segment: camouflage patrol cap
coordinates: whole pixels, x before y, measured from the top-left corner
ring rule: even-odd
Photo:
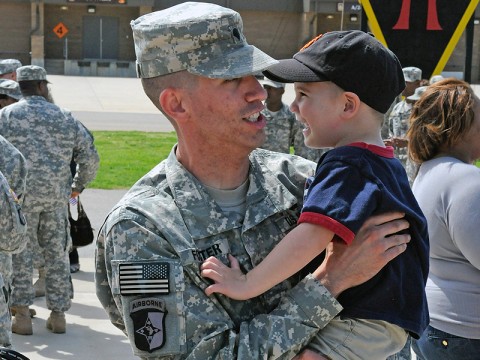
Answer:
[[[185,70],[193,74],[213,78],[235,78],[257,73],[278,62],[253,46],[248,44],[243,33],[242,19],[238,13],[230,9],[213,4],[197,2],[187,2],[162,10],[144,15],[131,22],[137,60],[137,73],[140,78],[149,78]]]
[[[26,65],[28,66],[23,66],[19,68],[16,70],[17,76],[17,82],[24,81],[37,80],[41,81],[42,80],[47,81],[46,77],[47,75],[46,70],[42,67],[34,65]]]
[[[410,82],[420,81],[422,78],[422,70],[416,67],[406,67],[402,69],[404,75],[405,81]]]
[[[415,101],[419,100],[420,98],[427,88],[427,86],[421,86],[417,88],[416,88],[413,95],[407,97],[408,100]]]
[[[16,69],[22,66],[22,65],[20,61],[16,59],[2,59],[4,60],[0,60],[0,75],[11,73],[16,71]]]
[[[6,95],[19,101],[22,97],[22,95],[19,88],[19,84],[15,81],[11,80],[0,80],[0,94]]]
[[[445,78],[441,75],[435,75],[431,77],[429,81],[429,85],[431,85],[435,83],[444,79]]]

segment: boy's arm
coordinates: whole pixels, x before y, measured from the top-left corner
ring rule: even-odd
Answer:
[[[236,327],[225,308],[213,297],[206,297],[203,292],[204,286],[200,276],[190,277],[181,272],[170,280],[178,284],[169,298],[175,302],[167,308],[170,326],[165,331],[166,345],[151,352],[138,349],[134,341],[135,333],[132,323],[130,304],[137,300],[139,296],[120,296],[112,269],[112,260],[130,257],[136,258],[146,253],[129,252],[130,248],[126,246],[126,239],[156,249],[154,261],[179,261],[175,254],[169,254],[164,251],[168,246],[162,238],[148,230],[152,228],[151,224],[139,224],[130,220],[120,221],[110,232],[100,231],[97,242],[95,283],[98,298],[110,317],[111,322],[129,335],[133,351],[138,356],[157,360],[178,357],[203,358],[207,353],[211,359],[226,359],[292,358],[321,329],[341,310],[327,289],[335,296],[346,289],[364,282],[377,273],[386,263],[405,250],[409,235],[397,233],[408,228],[408,222],[400,219],[402,215],[397,213],[373,217],[364,224],[352,245],[327,253],[327,264],[324,269],[328,276],[322,279],[321,275],[309,276],[284,294],[281,302],[270,314],[258,314]],[[165,295],[156,295],[161,300],[167,299]],[[326,289],[319,284],[325,284]]]
[[[333,237],[333,232],[319,225],[308,223],[301,223],[284,237],[280,242],[259,265],[246,274],[242,273],[235,258],[230,257],[231,267],[226,266],[214,257],[207,259],[201,266],[202,276],[215,280],[215,284],[208,286],[205,292],[208,296],[214,293],[220,293],[237,300],[244,300],[256,297],[299,271],[324,250]]]

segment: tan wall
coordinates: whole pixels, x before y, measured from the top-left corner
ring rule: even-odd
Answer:
[[[0,58],[15,58],[19,60],[24,64],[30,64],[30,32],[31,28],[30,9],[30,3],[16,3],[8,4],[2,3],[0,6],[0,17],[1,21],[0,30]]]
[[[63,59],[63,53],[65,38],[59,39],[52,29],[61,21],[68,29],[68,59],[83,59],[83,45],[82,41],[83,31],[83,17],[88,16],[114,16],[118,18],[119,24],[118,39],[119,49],[119,60],[134,61],[135,57],[133,42],[131,35],[130,21],[139,16],[139,9],[135,7],[126,7],[96,6],[96,12],[94,15],[88,14],[86,5],[68,6],[68,10],[61,10],[60,5],[45,5],[45,57],[49,59]]]
[[[35,11],[31,11],[31,2],[10,2],[6,0],[0,0],[0,58],[17,58],[25,64],[29,64],[31,60],[30,54],[33,45],[33,52],[40,54],[43,50],[40,45],[44,40],[44,51],[45,59],[49,60],[54,59],[63,60],[65,39],[59,40],[52,30],[57,23],[62,22],[69,28],[68,41],[68,59],[83,59],[82,29],[84,16],[92,16],[87,13],[87,4],[70,4],[65,1],[62,5],[68,5],[68,11],[61,10],[61,4],[45,4],[43,13],[45,17],[43,32],[35,32],[35,41],[31,42],[31,32],[35,25]],[[291,56],[308,40],[314,35],[330,30],[339,29],[339,21],[337,17],[332,21],[327,21],[321,13],[316,16],[312,13],[305,14],[294,12],[241,10],[241,14],[244,22],[245,33],[249,42],[276,58],[286,58]],[[114,16],[119,18],[119,61],[134,61],[135,57],[130,25],[130,21],[151,10],[149,6],[131,7],[96,5],[96,16]],[[445,67],[445,71],[464,71],[465,57],[465,34],[464,34]],[[476,25],[473,46],[472,73],[472,83],[480,83],[480,25]],[[350,24],[347,19],[344,23],[344,29],[357,28],[358,24]]]
[[[244,33],[249,43],[254,45],[274,58],[283,58],[290,57],[298,51],[301,42],[299,29],[302,27],[302,14],[294,13],[270,12],[264,12],[242,11],[241,14],[244,25]]]

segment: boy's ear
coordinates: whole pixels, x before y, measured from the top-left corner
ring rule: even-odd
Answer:
[[[159,103],[165,113],[172,118],[176,120],[180,119],[186,115],[186,111],[183,104],[182,99],[182,94],[180,90],[175,88],[170,87],[165,89],[160,93],[159,98]]]
[[[345,92],[344,95],[344,114],[350,117],[356,114],[358,111],[360,107],[361,101],[358,96],[358,95],[352,92]]]

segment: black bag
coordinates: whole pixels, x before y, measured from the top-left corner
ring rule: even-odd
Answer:
[[[94,233],[90,221],[87,216],[80,201],[80,197],[78,197],[77,208],[78,216],[77,220],[73,219],[71,215],[70,208],[70,204],[68,210],[70,226],[70,232],[72,240],[73,247],[80,247],[88,245],[92,243],[94,239]]]
[[[11,360],[29,360],[29,358],[28,358],[22,354],[14,350],[2,347],[0,347],[0,359]]]

